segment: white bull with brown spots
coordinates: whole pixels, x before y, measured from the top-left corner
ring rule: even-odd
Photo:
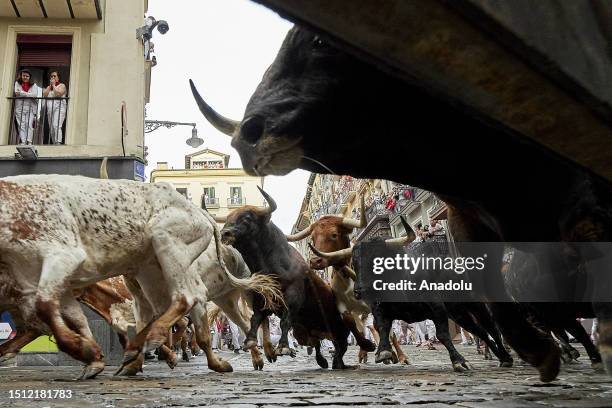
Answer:
[[[163,345],[170,327],[198,304],[192,315],[203,349],[209,340],[205,303],[210,295],[200,272],[208,270],[213,262],[206,252],[211,242],[218,242],[218,231],[213,219],[166,184],[147,184],[123,180],[102,180],[76,176],[44,175],[27,175],[0,179],[0,261],[18,289],[20,309],[25,320],[40,318],[52,331],[61,350],[86,364],[83,377],[88,378],[97,375],[104,367],[100,350],[92,336],[85,317],[73,294],[74,290],[123,273],[127,282],[137,283],[155,318],[141,330],[128,347],[125,362],[130,363],[145,351]],[[209,358],[209,367],[221,372],[232,368],[228,364],[217,364]],[[215,262],[228,275],[219,246]],[[243,286],[248,287],[251,281],[244,279]]]

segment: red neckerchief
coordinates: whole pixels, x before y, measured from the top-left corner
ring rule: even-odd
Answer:
[[[22,82],[21,86],[23,90],[23,91],[28,92],[31,86],[31,83],[27,82]]]

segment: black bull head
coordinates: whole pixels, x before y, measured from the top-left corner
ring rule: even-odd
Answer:
[[[323,173],[332,172],[324,163],[327,156],[337,159],[335,152],[351,149],[338,136],[355,133],[347,127],[347,120],[357,112],[359,94],[376,92],[367,81],[363,81],[371,68],[348,55],[326,44],[315,35],[301,28],[294,27],[287,35],[276,59],[268,69],[248,104],[242,121],[228,119],[216,112],[205,102],[191,81],[191,89],[202,113],[213,126],[223,133],[232,137],[232,146],[239,152],[245,171],[251,175],[284,175],[298,167]],[[354,138],[353,145],[359,142],[359,138]],[[362,122],[355,127],[364,126]]]

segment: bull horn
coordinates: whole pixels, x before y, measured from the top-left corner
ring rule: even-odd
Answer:
[[[412,242],[416,238],[416,234],[412,228],[408,223],[404,217],[400,215],[400,220],[406,233],[406,237],[392,238],[384,241],[388,244],[399,244],[403,245]]]
[[[225,223],[227,219],[227,216],[223,216],[215,215],[211,214],[211,217],[216,221],[214,222],[221,223]]]
[[[267,214],[271,214],[277,209],[277,205],[273,198],[260,187],[258,185],[257,187],[264,198],[268,204],[268,209],[264,210]]]
[[[204,101],[198,92],[191,78],[189,81],[193,95],[201,112],[208,121],[219,131],[229,136],[233,136],[235,131],[240,127],[240,122],[226,118],[218,113]]]
[[[326,259],[332,263],[339,261],[344,260],[352,255],[352,247],[347,248],[340,250],[328,253],[319,251],[310,243],[308,244],[313,253],[318,256]]]
[[[344,227],[351,228],[364,228],[367,223],[365,212],[365,208],[364,199],[363,195],[360,195],[360,217],[359,221],[351,218],[343,217],[342,224]]]
[[[346,265],[344,265],[341,270],[347,275],[349,276],[347,277],[355,282],[357,281],[357,277],[356,273],[353,269]]]
[[[108,173],[107,170],[107,166],[108,158],[106,157],[104,157],[101,164],[100,169],[100,179],[109,179]]]
[[[311,235],[312,231],[312,224],[310,224],[307,228],[295,234],[287,235],[286,234],[286,239],[290,242],[300,241],[301,240]]]

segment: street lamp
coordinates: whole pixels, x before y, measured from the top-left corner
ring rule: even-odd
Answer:
[[[165,127],[169,129],[175,126],[183,125],[188,126],[192,126],[192,134],[190,138],[186,140],[186,144],[193,148],[196,148],[203,144],[203,138],[198,137],[196,125],[195,123],[174,122],[170,121],[145,120],[145,125],[144,129],[145,133],[150,133],[156,130],[161,127]]]

